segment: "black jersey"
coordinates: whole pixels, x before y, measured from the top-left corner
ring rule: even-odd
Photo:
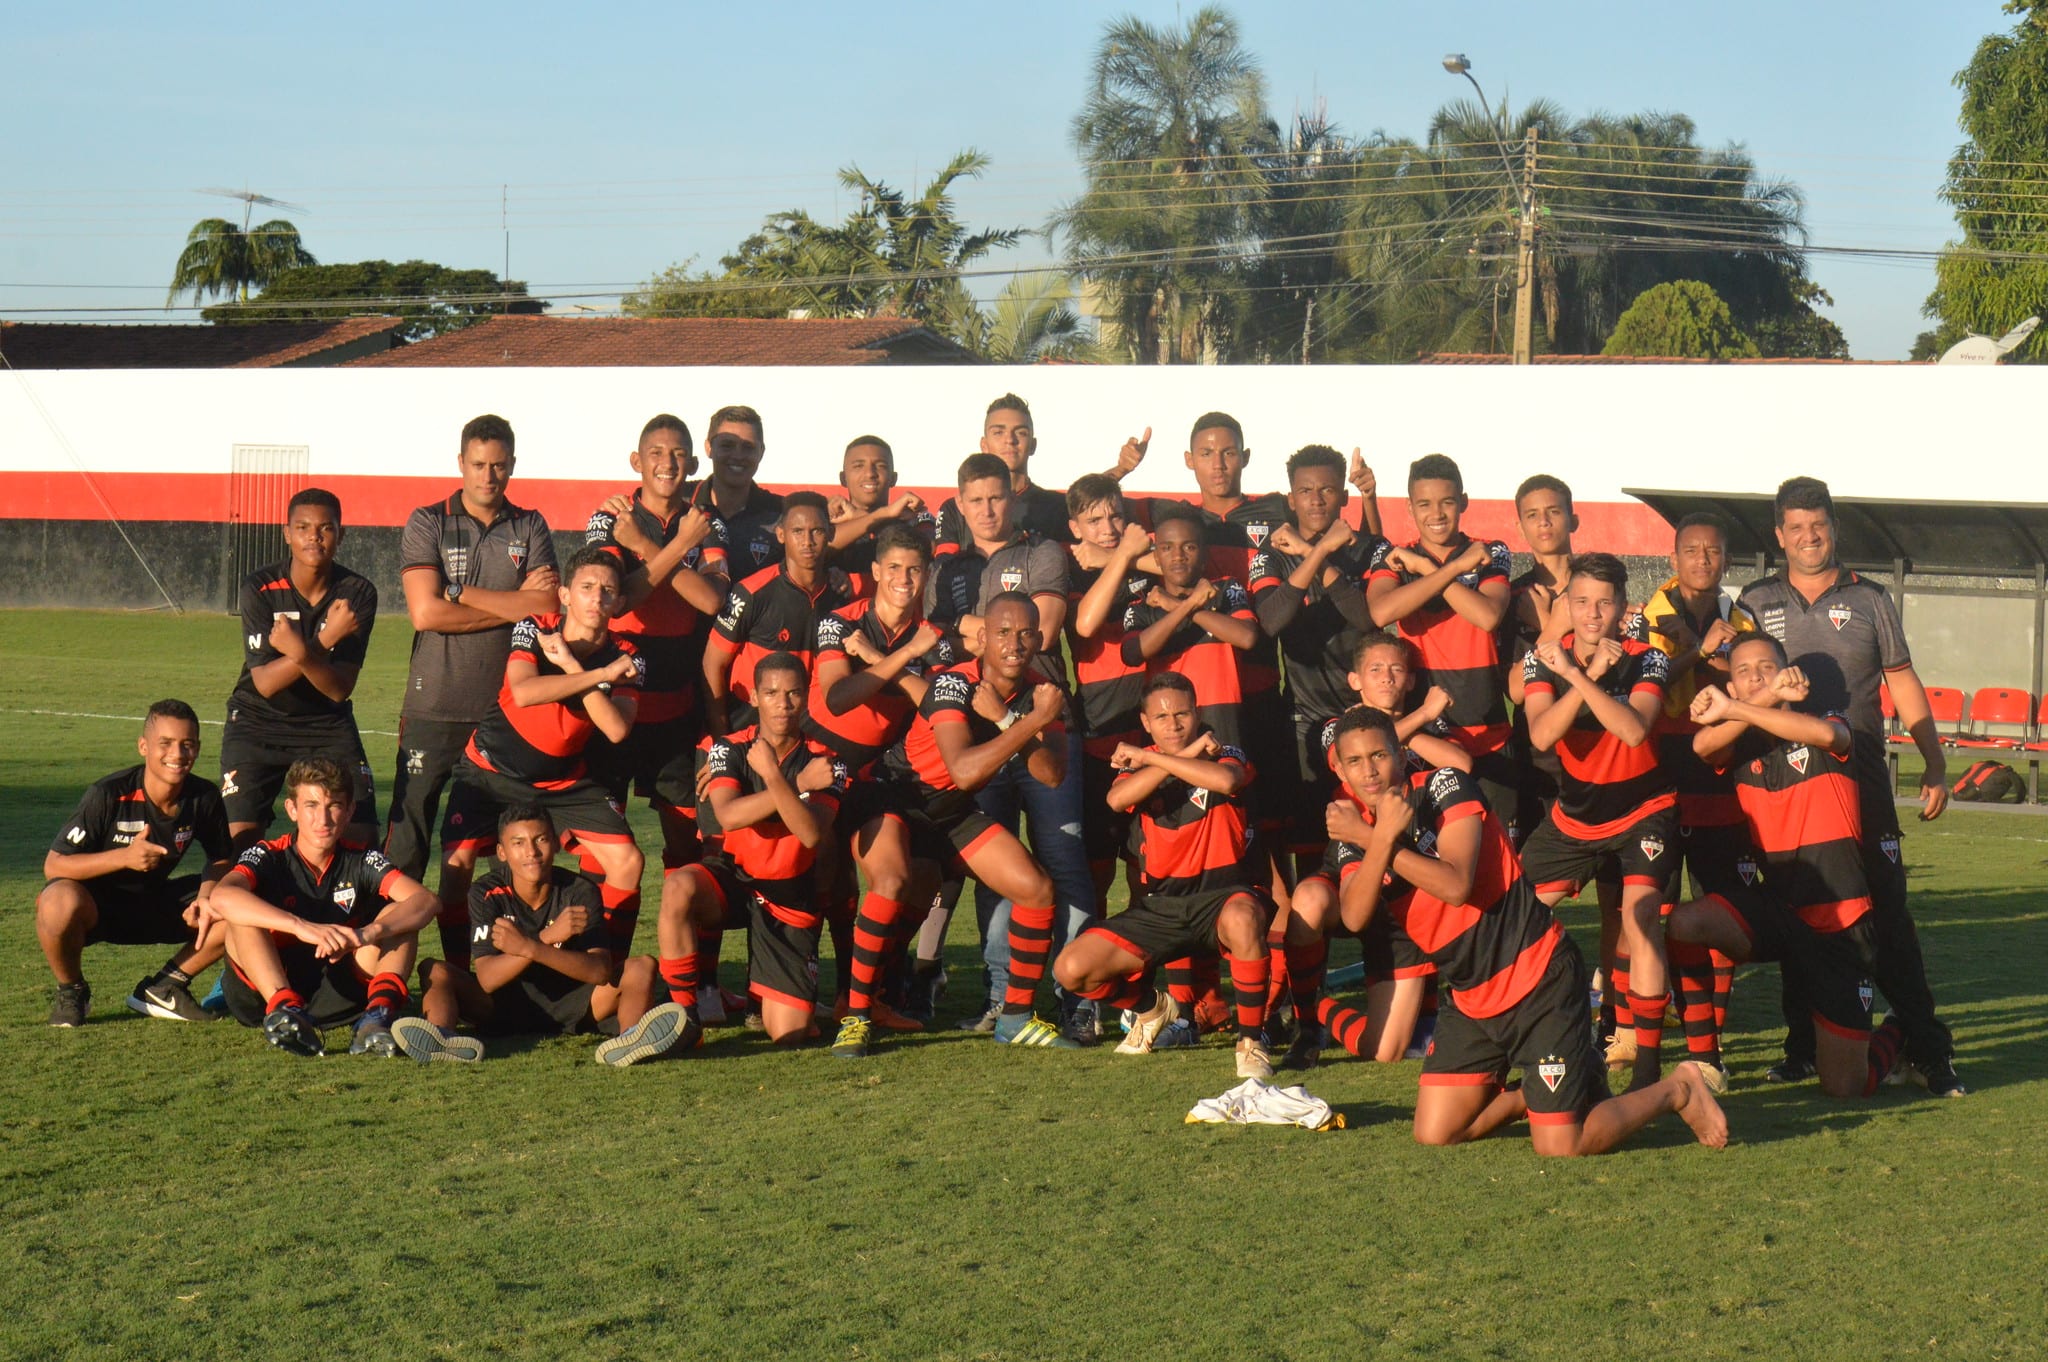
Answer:
[[[1288,579],[1304,560],[1266,544],[1251,556],[1249,589],[1262,630],[1276,639],[1285,669],[1286,684],[1296,715],[1317,723],[1340,716],[1357,699],[1346,678],[1353,665],[1358,644],[1372,624],[1364,595],[1364,582],[1382,540],[1357,538],[1332,554],[1327,566],[1335,570],[1335,580],[1326,582],[1320,573],[1304,592],[1288,586]],[[1278,630],[1268,627],[1269,620],[1285,617]]]
[[[289,561],[249,574],[241,584],[240,607],[245,663],[229,700],[229,721],[246,732],[301,742],[310,737],[339,734],[355,737],[352,701],[329,699],[303,676],[268,698],[257,691],[251,671],[282,657],[269,641],[275,622],[281,616],[294,620],[303,637],[317,637],[335,601],[346,600],[357,620],[354,631],[327,650],[332,663],[360,667],[364,662],[377,611],[378,593],[371,580],[337,563],[332,565],[328,593],[317,606],[308,602],[292,584]]]
[[[151,872],[123,869],[91,881],[93,885],[149,892],[159,890],[173,875],[187,848],[197,840],[209,862],[228,860],[232,846],[221,792],[213,783],[189,774],[181,787],[179,806],[171,813],[162,813],[149,799],[144,788],[144,767],[139,765],[108,775],[90,786],[48,849],[59,855],[88,855],[125,848],[146,831],[150,842],[165,849],[167,854]]]
[[[324,868],[316,868],[298,851],[295,832],[248,848],[221,883],[246,888],[272,906],[309,922],[360,928],[374,920],[390,901],[394,882],[405,877],[380,851],[349,842],[338,843]]]
[[[524,936],[536,938],[571,907],[582,906],[587,913],[585,930],[560,943],[560,949],[580,954],[606,945],[600,892],[593,882],[559,865],[552,868],[547,897],[539,907],[530,906],[518,893],[508,870],[494,870],[473,882],[469,896],[472,959],[480,959],[501,954],[492,941],[492,925],[501,918],[509,919]],[[552,999],[559,999],[588,985],[535,962],[528,965],[518,978]]]
[[[708,626],[697,608],[680,596],[668,582],[650,591],[634,608],[615,617],[610,626],[616,632],[632,636],[647,665],[636,723],[659,723],[693,712]],[[644,566],[644,560],[617,541],[617,516],[601,508],[592,513],[585,528],[586,544],[602,547],[619,561],[622,573],[628,575]],[[714,517],[709,534],[683,557],[675,572],[700,571],[721,575],[729,572],[725,525]],[[665,520],[646,507],[637,488],[628,513],[639,530],[657,545],[671,544],[689,508],[689,502]]]
[[[786,565],[778,564],[750,575],[731,587],[714,625],[708,647],[732,659],[727,678],[727,721],[735,728],[752,722],[755,716],[752,702],[755,671],[760,662],[775,652],[788,652],[804,665],[809,675],[819,618],[852,602],[854,595],[848,575],[835,565],[822,568],[812,586],[806,589],[789,576]]]
[[[784,511],[785,497],[754,484],[741,508],[729,514],[719,511],[708,482],[698,483],[691,495],[691,503],[707,510],[718,523],[718,534],[729,556],[732,579],[738,580],[779,563],[783,556],[783,548],[773,532]]]

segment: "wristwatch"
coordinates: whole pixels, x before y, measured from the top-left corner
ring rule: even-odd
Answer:
[[[594,688],[598,693],[608,697],[612,695],[613,689],[612,683],[607,682],[601,682]]]
[[[452,603],[459,603],[465,589],[465,584],[459,581],[449,583],[444,590],[444,594],[447,600]]]
[[[1016,723],[1022,716],[1014,711],[1006,711],[1004,718],[998,722],[996,726],[999,732],[1006,731]]]

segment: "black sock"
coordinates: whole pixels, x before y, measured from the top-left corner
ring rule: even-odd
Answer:
[[[181,987],[189,986],[192,980],[192,976],[174,964],[167,964],[158,974],[156,982],[169,982]]]

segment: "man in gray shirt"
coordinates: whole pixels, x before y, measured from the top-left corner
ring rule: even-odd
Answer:
[[[514,624],[528,616],[557,609],[557,563],[551,530],[541,514],[511,504],[505,496],[514,465],[514,433],[507,420],[483,414],[462,427],[458,464],[461,490],[411,513],[401,537],[402,584],[415,635],[400,722],[399,751],[385,851],[395,866],[416,879],[424,873],[442,793],[472,731],[492,705],[502,683]],[[442,922],[444,956],[467,961],[469,929],[466,914],[460,922]],[[450,895],[444,882],[442,902],[466,903],[463,888]]]
[[[1776,494],[1777,538],[1787,564],[1782,572],[1749,584],[1737,604],[1778,641],[1812,686],[1805,710],[1844,715],[1855,737],[1852,762],[1860,793],[1863,859],[1874,906],[1875,977],[1905,1033],[1905,1053],[1932,1093],[1960,1097],[1966,1090],[1953,1069],[1953,1036],[1935,1012],[1916,929],[1907,906],[1906,877],[1891,777],[1885,759],[1880,687],[1888,683],[1900,723],[1911,736],[1925,763],[1920,792],[1922,822],[1939,817],[1947,802],[1945,759],[1923,685],[1915,672],[1898,613],[1886,589],[1845,569],[1837,562],[1833,503],[1825,482],[1801,476],[1783,483]],[[1784,1001],[1788,1027],[1785,1060],[1767,1075],[1782,1082],[1801,1079],[1815,1072],[1812,1012],[1788,987]]]

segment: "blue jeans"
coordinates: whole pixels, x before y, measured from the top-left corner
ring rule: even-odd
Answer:
[[[1078,733],[1068,730],[1066,778],[1056,787],[1047,787],[1030,775],[1023,760],[1014,758],[975,796],[982,811],[1014,834],[1028,820],[1028,848],[1053,881],[1056,904],[1051,958],[1094,920],[1095,893],[1082,835],[1081,739]],[[1008,979],[1010,902],[999,898],[977,881],[974,887],[976,918],[983,942],[984,976],[992,1002],[1001,1002]]]

